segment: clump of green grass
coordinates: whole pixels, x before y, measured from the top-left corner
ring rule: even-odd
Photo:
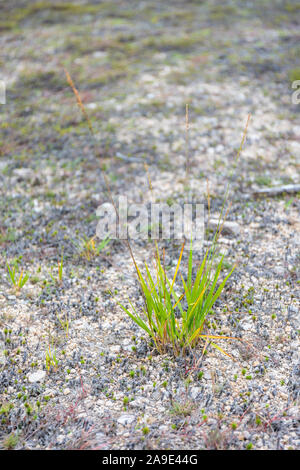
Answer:
[[[18,443],[19,439],[18,435],[14,433],[12,433],[3,438],[2,443],[2,448],[9,450],[11,450],[15,448]]]
[[[20,293],[19,292],[28,280],[29,278],[29,273],[25,273],[25,275],[24,276],[24,271],[22,269],[20,274],[17,273],[17,263],[16,263],[11,267],[7,262],[7,267],[9,275],[9,279],[12,285],[14,286],[16,293]]]
[[[223,255],[215,267],[214,263],[216,255],[214,248],[208,249],[201,263],[198,267],[194,281],[192,277],[193,265],[193,251],[191,242],[188,266],[185,278],[181,275],[181,292],[176,294],[175,283],[179,270],[184,248],[183,244],[172,281],[168,278],[167,271],[163,265],[156,244],[156,277],[152,275],[147,264],[145,263],[146,274],[144,276],[136,265],[138,277],[144,300],[144,318],[138,313],[130,301],[131,310],[119,303],[121,307],[134,322],[150,336],[159,352],[164,352],[171,346],[175,355],[184,354],[188,348],[196,346],[202,338],[208,340],[229,337],[204,334],[205,321],[214,304],[221,294],[227,281],[236,267],[234,266],[224,279],[220,281],[220,276],[224,259]],[[224,352],[219,346],[211,341],[211,345]],[[186,307],[182,302],[185,297]]]
[[[52,280],[54,284],[62,284],[63,278],[63,254],[61,255],[61,259],[62,260],[58,261],[58,267],[57,278],[55,278],[52,274],[52,273],[53,272],[49,273]]]
[[[58,313],[57,314],[57,318],[60,324],[61,328],[65,331],[66,337],[67,339],[69,335],[69,327],[70,325],[69,320],[67,316],[67,313],[65,313],[65,318],[63,319],[60,317]]]
[[[46,349],[45,355],[46,369],[48,373],[53,369],[55,371],[57,370],[58,366],[58,360],[56,356],[56,349],[54,350],[55,351],[51,350],[51,347],[49,343],[48,352]]]
[[[194,403],[193,403],[190,401],[186,401],[184,402],[174,402],[172,403],[172,407],[170,411],[171,414],[177,416],[181,416],[185,417],[190,416],[193,411],[195,407]]]
[[[107,238],[103,240],[97,245],[96,246],[95,240],[95,236],[91,238],[90,239],[85,237],[84,238],[80,238],[80,243],[76,245],[77,248],[81,257],[85,258],[88,262],[94,258],[99,255],[102,250],[106,247],[110,240],[111,239]]]
[[[260,175],[256,177],[255,181],[258,185],[263,186],[271,186],[272,184],[272,179],[270,177],[262,175]]]

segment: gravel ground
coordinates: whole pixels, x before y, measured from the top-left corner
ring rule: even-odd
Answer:
[[[300,449],[299,193],[255,197],[256,190],[299,183],[300,127],[300,105],[292,104],[292,81],[300,78],[299,49],[299,2],[186,1],[39,2],[11,1],[1,5],[0,78],[7,83],[7,104],[1,105],[0,126],[0,247],[0,444],[2,448],[38,449]],[[140,330],[118,306],[117,301],[127,303],[128,295],[141,310],[142,298],[129,254],[120,241],[112,241],[98,254],[85,252],[83,240],[95,235],[98,205],[108,200],[103,181],[103,171],[109,177],[112,195],[127,195],[129,201],[185,202],[189,198],[207,204],[207,184],[209,180],[212,217],[218,217],[228,183],[232,205],[219,247],[226,256],[225,273],[234,263],[238,265],[209,318],[207,330],[243,339],[219,342],[231,358],[210,347],[203,356],[201,347],[182,357],[158,354]],[[95,136],[91,138],[89,128],[66,81],[64,67],[70,72],[90,117]],[[153,260],[155,249],[151,240],[132,244],[139,265]],[[10,283],[6,262],[31,275],[19,293]],[[167,266],[174,272],[181,246],[165,240],[158,245],[165,250]],[[189,103],[189,182],[185,178],[186,156],[185,105]],[[236,165],[236,156],[249,112],[251,116],[244,148]],[[153,186],[151,195],[143,162],[148,164]],[[58,280],[58,265],[63,250],[63,277]],[[188,262],[184,252],[182,266]]]

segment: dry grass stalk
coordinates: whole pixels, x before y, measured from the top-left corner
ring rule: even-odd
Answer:
[[[186,178],[188,182],[188,180],[190,169],[190,164],[189,139],[189,127],[190,129],[189,122],[189,107],[187,103],[186,106]]]
[[[94,133],[91,122],[84,106],[78,91],[75,86],[73,81],[68,71],[65,68],[65,73],[68,83],[72,89],[77,101],[77,103],[83,114],[88,123],[89,129],[92,135],[94,136]]]

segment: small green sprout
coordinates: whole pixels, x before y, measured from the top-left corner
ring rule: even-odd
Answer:
[[[15,289],[16,293],[18,293],[29,279],[29,274],[27,273],[26,272],[24,276],[24,272],[22,269],[20,275],[18,275],[16,271],[17,266],[16,262],[13,267],[10,267],[8,263],[7,262],[7,267],[9,275],[9,278],[11,282]]]
[[[5,449],[9,450],[13,450],[16,446],[18,442],[19,439],[17,434],[13,433],[11,433],[2,440],[2,447]]]
[[[56,372],[58,365],[58,360],[56,357],[56,348],[54,352],[51,350],[50,343],[49,345],[48,352],[47,350],[45,356],[46,364],[46,368],[48,372],[49,372],[52,367]]]
[[[261,420],[259,416],[256,416],[256,417],[255,421],[258,426],[261,424]]]

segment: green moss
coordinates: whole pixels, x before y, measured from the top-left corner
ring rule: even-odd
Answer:
[[[169,35],[165,35],[158,37],[151,37],[143,41],[144,47],[154,49],[160,51],[169,51],[174,50],[186,52],[189,52],[193,46],[204,44],[206,39],[210,36],[211,30],[208,28],[200,31],[201,32],[196,32],[179,36]]]
[[[23,8],[16,8],[12,9],[6,13],[4,21],[0,21],[0,30],[11,30],[19,27],[24,21],[33,16],[36,18],[43,11],[43,15],[40,18],[41,22],[45,24],[63,22],[70,18],[69,17],[74,15],[78,16],[90,14],[91,15],[95,14],[101,10],[102,5],[93,5],[85,4],[81,5],[68,2],[63,2],[55,3],[47,1],[43,2],[41,1]]]
[[[297,4],[293,3],[287,3],[284,5],[284,9],[288,12],[291,13],[295,13],[299,11],[300,11],[300,5],[298,2]]]
[[[126,406],[128,404],[129,400],[129,398],[128,397],[124,397],[123,402],[124,406]]]
[[[101,38],[92,38],[85,36],[78,38],[74,38],[72,37],[66,40],[64,44],[64,51],[74,54],[82,56],[98,51],[107,51],[111,53],[116,52],[130,56],[136,53],[141,49],[141,45],[133,34],[129,33],[124,33],[116,35],[116,34],[111,37]],[[111,62],[104,57],[100,62]],[[99,57],[95,60],[99,65]]]
[[[28,72],[21,74],[17,82],[16,87],[22,89],[27,92],[30,90],[40,90],[44,89],[48,90],[59,91],[67,87],[66,79],[63,73],[60,74],[56,71],[37,71],[32,73]]]
[[[123,78],[127,76],[125,71],[117,70],[109,70],[105,72],[103,72],[97,76],[98,77],[87,80],[86,85],[87,88],[97,88],[117,80],[123,77]]]
[[[108,24],[113,27],[114,26],[125,25],[129,25],[131,24],[130,21],[126,20],[126,15],[118,17],[116,16],[110,17],[107,21]],[[130,19],[130,16],[129,17]]]
[[[288,76],[291,83],[292,83],[297,80],[300,80],[300,67],[296,67],[298,68],[291,69],[289,72]]]
[[[2,20],[0,22],[0,32],[5,31],[13,30],[16,26],[16,23],[14,21],[10,21]]]
[[[236,17],[239,13],[239,11],[235,6],[218,4],[220,5],[215,5],[211,7],[210,14],[210,18],[213,20],[217,21],[232,20],[234,16]]]
[[[179,25],[180,25],[182,21],[192,21],[194,17],[194,15],[192,11],[185,10],[187,11],[167,11],[160,14],[156,14],[152,16],[150,20],[152,24],[157,24],[161,22],[170,24],[174,26]]]

